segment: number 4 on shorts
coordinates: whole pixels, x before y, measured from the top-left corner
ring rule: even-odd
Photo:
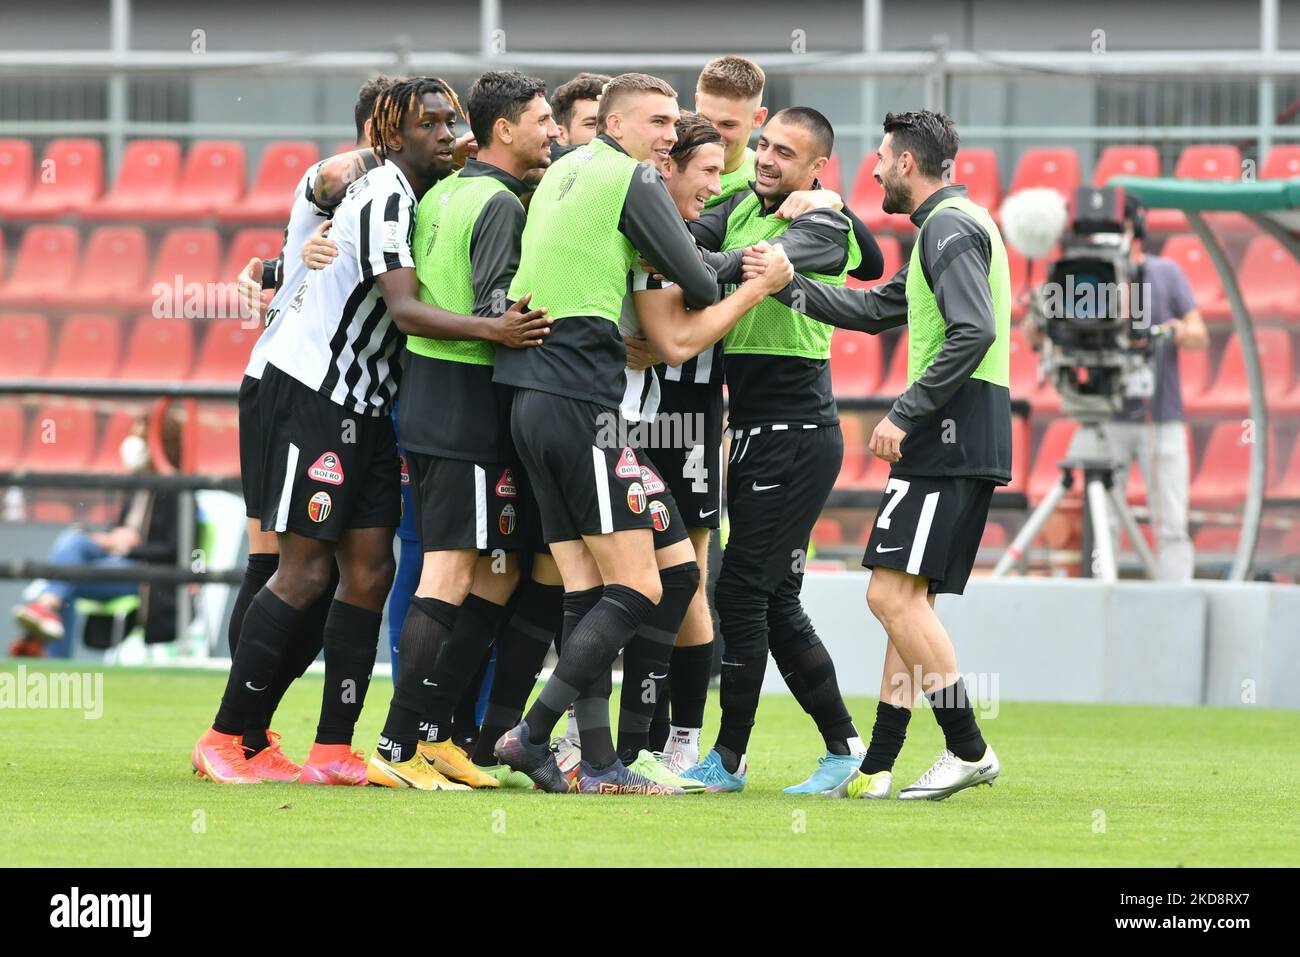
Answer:
[[[707,492],[708,469],[704,464],[704,445],[696,445],[691,448],[682,470],[684,477],[690,479],[692,491],[698,494]]]

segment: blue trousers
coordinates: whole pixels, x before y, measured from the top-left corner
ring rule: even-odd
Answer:
[[[52,580],[47,583],[46,592],[57,597],[61,603],[60,611],[65,631],[64,638],[49,645],[48,652],[51,657],[70,657],[78,621],[75,606],[76,599],[83,598],[99,601],[104,601],[139,592],[139,583],[111,581],[60,581]],[[110,554],[93,541],[83,530],[67,529],[59,536],[50,552],[49,563],[57,565],[97,565],[105,567],[127,567],[135,564],[132,560]]]

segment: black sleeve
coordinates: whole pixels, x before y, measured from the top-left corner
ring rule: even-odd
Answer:
[[[278,290],[281,286],[283,277],[282,258],[263,260],[262,281],[262,290]]]
[[[988,277],[991,252],[987,233],[972,217],[958,210],[944,209],[930,217],[917,240],[922,243],[921,262],[945,323],[945,341],[939,352],[921,377],[897,399],[888,416],[901,428],[908,432],[943,407],[979,364],[996,338],[996,326]]]
[[[905,325],[907,321],[907,308],[905,292],[907,266],[887,282],[871,290],[852,289],[823,282],[796,274],[790,285],[774,294],[773,298],[818,321],[841,328],[874,334]]]
[[[640,254],[669,280],[681,286],[686,304],[690,308],[703,308],[716,303],[718,295],[718,280],[715,271],[703,261],[696,246],[666,188],[659,172],[647,164],[641,164],[631,179],[623,207],[619,228]]]
[[[508,307],[508,290],[519,264],[521,240],[526,214],[518,199],[509,191],[499,191],[486,202],[481,210],[471,233],[470,252],[474,298],[473,314],[481,316],[498,315]]]
[[[773,244],[781,244],[796,272],[836,275],[844,268],[848,255],[848,240],[850,225],[847,219],[837,211],[817,208],[796,217],[780,235],[769,241]]]
[[[733,209],[746,197],[747,192],[743,190],[728,197],[724,200],[704,210],[699,218],[687,224],[692,235],[703,248],[716,252],[720,251],[725,238],[728,219]]]
[[[884,267],[884,257],[872,232],[847,205],[841,210],[851,223],[853,233],[861,252],[861,263],[854,269],[849,271],[849,275],[861,281],[873,280],[883,275]]]
[[[125,557],[139,562],[175,564],[179,542],[177,521],[179,500],[177,494],[172,492],[158,492],[155,496],[144,541],[127,552]]]

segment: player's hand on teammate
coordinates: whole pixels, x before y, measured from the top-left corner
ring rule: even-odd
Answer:
[[[532,293],[523,296],[498,318],[497,335],[493,340],[512,348],[526,348],[542,345],[554,321],[546,316],[547,308],[527,309]]]
[[[642,271],[650,274],[653,279],[662,282],[665,278],[657,269],[657,268],[648,261],[642,258],[639,263]]]
[[[781,219],[792,220],[806,212],[818,209],[827,209],[842,210],[844,205],[842,197],[834,191],[825,189],[816,190],[799,190],[791,193],[777,210],[775,216]]]
[[[452,166],[457,169],[463,168],[468,159],[477,157],[479,146],[472,132],[464,134],[456,139],[453,144],[453,153]]]
[[[326,236],[333,220],[326,220],[312,234],[304,245],[301,253],[303,261],[308,268],[313,270],[325,269],[338,255],[337,245]]]
[[[264,311],[264,305],[262,285],[263,264],[260,258],[253,257],[237,276],[237,294],[241,318],[251,320],[258,324],[262,322]]]
[[[794,269],[781,244],[769,245],[763,242],[763,271],[757,278],[769,294],[776,292],[782,289],[792,281],[794,274]]]
[[[886,416],[879,421],[874,429],[869,442],[869,450],[879,458],[887,462],[894,463],[901,459],[901,445],[906,436],[905,432],[895,424]]]
[[[660,360],[653,351],[647,339],[641,336],[625,336],[624,341],[627,348],[627,368],[634,370],[642,370],[658,364]]]

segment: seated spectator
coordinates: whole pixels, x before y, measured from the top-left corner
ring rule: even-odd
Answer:
[[[136,619],[146,621],[146,640],[171,640],[175,630],[175,588],[118,581],[35,581],[27,592],[35,595],[13,609],[14,617],[24,633],[8,649],[12,656],[42,657],[49,653],[69,655],[76,630],[76,600],[80,597],[102,602],[139,592],[142,603]],[[56,565],[92,565],[115,568],[143,563],[174,564],[178,546],[178,500],[175,492],[142,489],[128,492],[115,528],[97,532],[74,526],[64,531],[53,544],[48,561]],[[119,447],[123,465],[133,473],[154,472],[146,437],[146,420],[142,415]],[[179,465],[180,425],[170,416],[164,419],[163,434],[164,454],[173,465]]]

